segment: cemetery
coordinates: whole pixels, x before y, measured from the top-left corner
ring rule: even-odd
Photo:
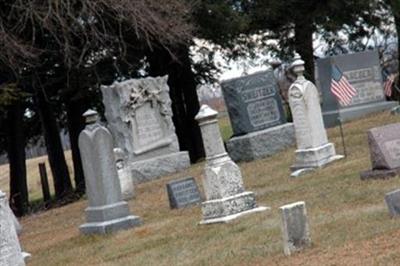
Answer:
[[[365,1],[201,1],[167,0],[30,1],[14,0],[0,4],[0,266],[91,265],[400,265],[400,209],[400,6],[394,1],[369,0]]]

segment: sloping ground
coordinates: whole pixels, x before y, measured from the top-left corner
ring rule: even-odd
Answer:
[[[400,265],[400,221],[389,217],[384,201],[385,193],[400,187],[398,178],[378,181],[360,181],[359,172],[370,168],[367,140],[365,132],[368,128],[400,121],[400,117],[395,117],[386,112],[377,115],[346,124],[344,128],[349,157],[311,174],[295,179],[289,179],[289,167],[294,158],[294,147],[275,156],[254,162],[240,164],[246,188],[256,192],[259,205],[270,206],[272,211],[247,216],[228,224],[200,226],[201,211],[199,206],[181,210],[169,210],[165,184],[172,179],[188,176],[194,176],[201,188],[203,163],[197,164],[184,172],[136,186],[136,199],[129,201],[132,212],[142,218],[144,223],[141,227],[105,236],[81,236],[77,227],[84,222],[84,210],[87,201],[82,201],[66,206],[30,216],[22,219],[24,230],[21,239],[24,249],[33,254],[30,265]],[[283,256],[280,228],[279,206],[299,200],[306,201],[310,222],[313,245],[310,249],[290,257]],[[342,151],[338,128],[329,130],[329,137],[336,145],[338,152]]]

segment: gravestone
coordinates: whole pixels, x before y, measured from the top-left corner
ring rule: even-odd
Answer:
[[[221,83],[223,94],[228,111],[234,136],[227,143],[227,149],[230,156],[234,161],[248,161],[272,155],[294,144],[294,129],[292,123],[286,123],[286,119],[278,86],[272,70],[270,71],[263,71],[246,76],[225,81]]]
[[[86,126],[79,136],[79,146],[85,178],[86,190],[89,206],[85,209],[86,219],[86,223],[80,226],[80,229],[83,234],[103,234],[113,232],[122,229],[126,229],[141,224],[140,218],[130,214],[128,204],[122,200],[121,189],[117,172],[113,150],[113,144],[112,137],[109,131],[98,123],[98,113],[89,109],[84,115],[86,122]]]
[[[339,116],[344,121],[348,121],[378,111],[389,110],[398,105],[398,102],[386,101],[383,89],[382,77],[378,51],[369,51],[358,53],[341,55],[317,60],[317,82],[322,94],[322,109],[325,126],[330,127],[337,125]],[[339,105],[335,97],[331,92],[331,73],[333,64],[337,65],[347,78],[350,83],[357,91],[357,95],[353,97],[350,105],[343,107]]]
[[[296,80],[289,89],[289,102],[292,113],[294,123],[297,148],[295,155],[295,164],[290,168],[294,171],[291,176],[297,176],[310,170],[322,167],[327,164],[344,157],[336,154],[334,144],[328,142],[327,134],[323,122],[318,93],[317,89],[313,83],[305,79],[303,75],[304,71],[304,62],[297,53],[291,68],[297,76]]]
[[[373,128],[367,131],[371,162],[372,166],[372,170],[368,171],[361,172],[360,176],[362,180],[369,179],[377,179],[384,178],[393,177],[400,173],[400,123],[393,124],[387,125],[380,127]]]
[[[160,176],[177,172],[190,166],[190,162],[188,152],[180,152],[177,138],[172,120],[172,116],[171,103],[169,95],[169,88],[167,84],[167,76],[162,77],[137,79],[132,79],[121,82],[115,82],[110,86],[102,86],[103,102],[105,106],[105,116],[117,147],[121,148],[127,156],[127,162],[131,171],[135,182],[141,182],[150,180]]]
[[[133,198],[134,196],[134,188],[133,181],[129,167],[127,167],[126,163],[125,156],[122,149],[118,148],[114,148],[114,153],[117,170],[118,175],[120,183],[121,191],[123,200],[129,200]]]
[[[171,208],[181,208],[193,205],[201,202],[201,198],[200,193],[195,180],[192,176],[184,179],[176,180],[170,182],[166,185],[167,189],[168,196]]]
[[[290,255],[294,252],[299,251],[311,245],[310,233],[307,215],[305,203],[303,202],[297,202],[292,204],[291,204],[280,207],[281,213],[281,225],[284,251],[285,255]]]
[[[10,212],[7,199],[5,194],[0,190],[0,265],[11,265],[20,266],[25,265],[23,253],[22,253],[18,238],[14,220]]]
[[[218,113],[206,105],[203,104],[195,118],[198,122],[201,129],[202,137],[206,154],[206,162],[203,183],[206,199],[202,204],[203,220],[199,223],[204,224],[228,222],[236,218],[245,214],[267,210],[267,207],[258,207],[256,203],[255,194],[245,190],[240,169],[231,159],[226,152],[219,129],[217,117]]]
[[[389,210],[389,212],[392,217],[396,217],[400,216],[400,189],[397,189],[397,190],[390,192],[385,195],[385,201]]]

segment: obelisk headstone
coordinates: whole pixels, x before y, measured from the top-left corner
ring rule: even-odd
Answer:
[[[0,190],[0,265],[10,265],[21,266],[25,265],[24,259],[19,242],[13,218],[10,214],[8,207],[8,203],[5,194]]]
[[[113,143],[111,134],[107,129],[99,124],[97,111],[88,110],[84,115],[87,124],[85,128],[81,133],[79,137],[79,145],[85,178],[88,201],[89,206],[85,210],[87,222],[79,227],[83,234],[103,234],[139,225],[141,222],[139,217],[131,215],[129,211],[128,204],[122,200],[120,185],[113,152]]]
[[[245,190],[243,183],[240,169],[231,159],[227,154],[220,134],[217,117],[218,113],[206,105],[203,105],[195,118],[198,122],[200,126],[206,154],[206,163],[203,183],[206,199],[202,204],[203,219],[200,224],[227,222],[244,214],[266,210],[266,207],[258,207],[255,198],[255,193],[246,191]]]
[[[296,80],[289,89],[289,102],[292,113],[295,130],[297,149],[295,153],[296,157],[294,165],[290,168],[294,171],[291,176],[297,176],[302,173],[313,169],[321,167],[344,156],[336,155],[334,144],[328,142],[327,134],[324,126],[317,87],[311,82],[305,79],[303,75],[305,69],[303,61],[297,53],[292,65],[293,71],[298,76]]]

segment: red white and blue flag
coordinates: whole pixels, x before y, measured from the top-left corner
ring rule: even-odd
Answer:
[[[392,95],[392,89],[394,82],[394,76],[392,73],[391,75],[387,75],[386,78],[385,82],[384,83],[384,92],[387,97],[391,97]]]
[[[337,99],[342,106],[346,106],[350,104],[352,99],[357,93],[356,89],[350,84],[346,77],[340,70],[337,66],[333,64],[332,67],[331,91],[331,92]]]

